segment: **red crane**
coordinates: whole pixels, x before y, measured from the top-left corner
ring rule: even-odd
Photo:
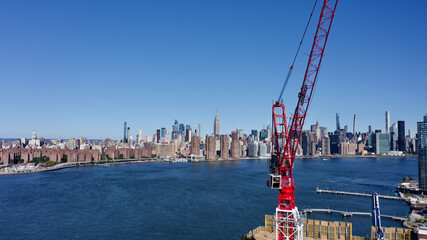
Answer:
[[[269,168],[270,175],[269,186],[274,189],[279,189],[279,202],[276,211],[276,239],[280,240],[284,239],[289,240],[298,239],[302,239],[302,231],[303,225],[299,216],[298,210],[295,204],[295,186],[292,172],[294,161],[308,108],[318,75],[319,68],[323,57],[326,44],[335,12],[338,0],[324,0],[316,32],[310,54],[301,89],[298,95],[298,102],[291,120],[291,124],[289,128],[287,127],[285,107],[281,102],[284,87],[278,101],[275,102],[272,109],[274,129],[273,130],[273,146],[272,157],[270,161]],[[292,64],[288,77],[288,79],[293,68]]]

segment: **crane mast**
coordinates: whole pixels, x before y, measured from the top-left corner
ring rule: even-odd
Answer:
[[[381,218],[380,211],[379,198],[378,194],[375,192],[373,192],[372,195],[372,216],[373,226],[375,226],[376,230],[375,240],[384,240],[384,235],[381,224]]]
[[[323,57],[326,44],[335,12],[338,0],[324,0],[312,47],[311,50],[301,89],[298,95],[298,100],[289,129],[287,126],[285,106],[279,100],[274,103],[272,111],[272,115],[274,127],[273,132],[273,146],[272,157],[269,164],[269,170],[270,174],[269,185],[271,188],[279,190],[279,202],[276,211],[276,239],[280,240],[284,239],[289,240],[298,239],[302,239],[302,231],[303,225],[299,216],[298,210],[295,204],[295,187],[292,170],[296,153],[310,102],[316,82],[320,65]]]

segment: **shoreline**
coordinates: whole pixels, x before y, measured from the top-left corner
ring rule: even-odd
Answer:
[[[84,162],[62,163],[49,167],[44,167],[35,169],[31,171],[13,172],[0,172],[0,176],[9,175],[13,175],[28,174],[44,172],[53,171],[69,168],[77,167],[100,166],[105,166],[122,164],[137,163],[160,162],[166,162],[161,158],[142,158],[140,159],[120,159],[107,161],[95,162]],[[395,156],[391,156],[363,155],[340,155],[324,156],[318,155],[320,156],[298,156],[294,158],[299,159],[322,159],[345,158],[407,158],[416,157],[416,155]],[[192,160],[187,158],[189,163],[206,162],[221,162],[228,161],[251,160],[266,160],[270,159],[270,155],[266,157],[241,157],[237,159],[225,159],[207,160],[203,159],[199,160]],[[1,168],[14,167],[24,166],[26,165],[8,165]]]

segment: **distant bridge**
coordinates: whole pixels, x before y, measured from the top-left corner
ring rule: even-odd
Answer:
[[[303,211],[304,213],[321,212],[325,212],[330,214],[335,213],[342,214],[344,218],[345,217],[352,217],[353,215],[366,216],[372,216],[372,214],[368,212],[358,212],[344,211],[329,209],[304,209]],[[386,218],[391,218],[392,220],[399,221],[404,221],[408,220],[407,218],[403,217],[399,217],[388,215],[381,215],[381,217]]]
[[[326,193],[335,194],[346,195],[359,196],[368,197],[372,197],[372,195],[370,194],[363,193],[351,192],[341,191],[327,190],[316,188],[316,192],[319,193]],[[379,195],[380,198],[395,200],[403,200],[401,197],[384,195]]]

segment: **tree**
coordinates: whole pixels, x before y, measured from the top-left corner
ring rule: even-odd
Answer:
[[[402,182],[408,182],[409,178],[406,176],[402,178]]]
[[[61,159],[61,163],[65,163],[68,162],[68,156],[65,154],[64,154]]]
[[[411,177],[413,176],[409,177],[409,181],[413,181],[413,177]]]

